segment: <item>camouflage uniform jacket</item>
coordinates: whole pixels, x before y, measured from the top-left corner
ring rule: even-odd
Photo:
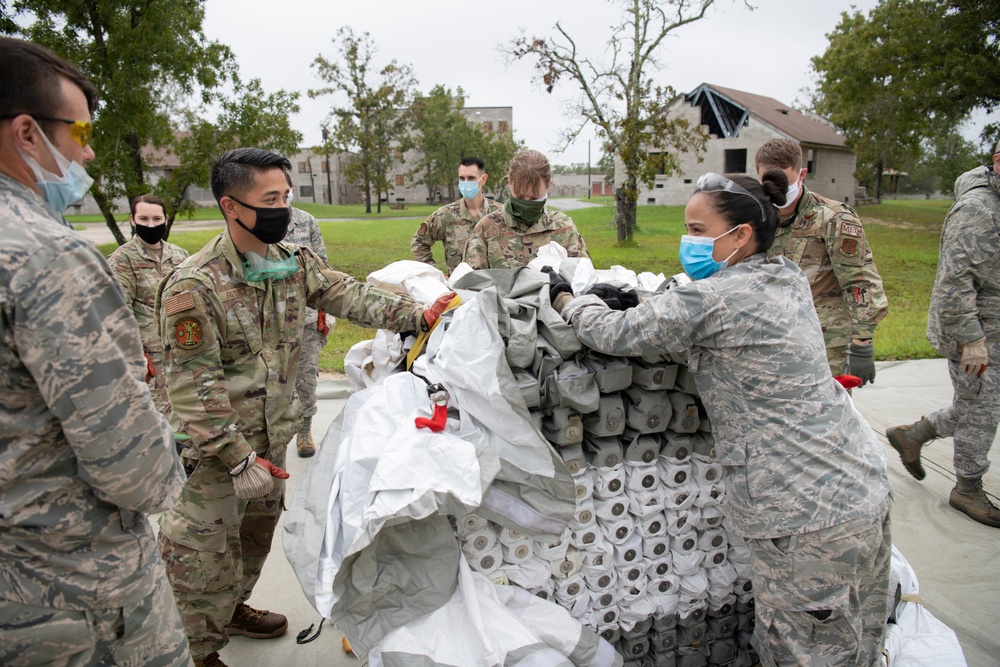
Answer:
[[[532,226],[515,219],[503,208],[481,219],[474,229],[463,259],[475,269],[513,269],[525,267],[536,255],[539,248],[553,241],[565,248],[569,257],[589,257],[584,241],[570,218],[565,214],[546,207],[540,219]]]
[[[283,243],[294,246],[304,246],[309,248],[326,262],[328,257],[325,245],[315,217],[303,210],[291,206],[291,221],[285,237]],[[315,309],[306,308],[306,325],[315,325],[318,319],[318,314]]]
[[[269,449],[281,455],[299,425],[300,409],[295,389],[307,305],[366,327],[378,327],[399,331],[416,331],[422,329],[424,307],[411,299],[374,288],[334,270],[309,249],[279,243],[268,247],[267,259],[278,260],[295,254],[299,269],[288,278],[247,281],[240,257],[227,230],[182,264],[162,285],[157,301],[158,324],[165,347],[165,369],[175,431],[186,433],[201,457],[218,457],[231,470],[253,452],[267,457]]]
[[[155,325],[154,304],[159,282],[189,255],[188,251],[166,241],[162,242],[162,253],[159,260],[143,245],[138,236],[134,236],[131,240],[118,248],[108,257],[108,262],[114,271],[125,293],[125,300],[132,312],[139,326],[144,351],[162,357],[163,346]]]
[[[571,300],[562,313],[585,345],[603,353],[622,356],[686,353],[696,384],[712,423],[717,456],[726,469],[729,516],[737,532],[748,538],[767,538],[810,532],[869,515],[885,498],[889,490],[883,446],[852,406],[846,392],[830,377],[820,327],[805,276],[786,258],[767,259],[759,253],[702,280],[666,291],[626,311],[610,311],[597,296],[587,295]]]
[[[847,346],[852,338],[871,339],[876,327],[888,312],[888,302],[861,222],[850,206],[812,193],[805,186],[791,225],[777,228],[775,240],[768,254],[772,257],[783,255],[789,258],[805,272],[812,290],[813,298],[828,348]]]
[[[502,210],[503,205],[485,197],[480,216],[473,219],[464,197],[440,208],[429,216],[412,237],[410,248],[415,260],[435,265],[431,249],[437,240],[443,243],[447,273],[451,274],[462,260],[472,232],[480,219],[492,213]]]
[[[928,316],[927,339],[938,352],[954,361],[960,359],[962,345],[986,337],[990,343],[1000,341],[1000,177],[989,168],[979,167],[960,176],[955,183],[956,201],[944,221],[940,246],[939,261]]]
[[[0,173],[0,485],[0,599],[29,605],[72,610],[106,609],[136,604],[154,591],[154,568],[161,567],[147,513],[166,510],[180,494],[185,479],[166,420],[154,407],[144,380],[145,367],[138,330],[110,268],[93,244],[62,224],[60,217],[33,191]]]

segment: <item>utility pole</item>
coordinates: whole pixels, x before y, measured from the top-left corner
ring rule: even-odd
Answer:
[[[588,140],[588,161],[587,165],[588,169],[588,179],[587,196],[588,200],[591,199],[592,186],[591,181],[591,140]]]
[[[328,129],[324,127],[322,130],[322,136],[324,141],[325,157],[325,165],[327,177],[328,192],[327,199],[327,204],[332,204],[332,186],[330,164],[329,155],[330,157],[330,147],[328,141],[329,134]]]

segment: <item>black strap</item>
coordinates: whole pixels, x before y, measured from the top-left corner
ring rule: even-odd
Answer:
[[[325,618],[322,618],[318,627],[314,635],[310,636],[308,635],[313,631],[314,624],[310,624],[308,628],[298,633],[296,640],[297,644],[304,644],[312,642],[320,635]]]

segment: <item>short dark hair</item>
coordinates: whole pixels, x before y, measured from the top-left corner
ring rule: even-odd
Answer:
[[[291,163],[287,158],[266,150],[257,148],[240,148],[224,152],[215,158],[211,168],[210,182],[213,195],[219,204],[223,196],[233,196],[242,197],[253,187],[255,175],[274,169],[281,169],[291,187]]]
[[[803,157],[800,144],[790,139],[775,138],[767,141],[757,150],[754,160],[755,167],[758,171],[762,168],[771,167],[777,167],[781,169],[801,169]]]
[[[478,157],[471,156],[462,158],[459,166],[476,166],[481,172],[485,172],[485,165],[484,160]]]
[[[47,48],[24,40],[0,36],[0,117],[7,118],[22,114],[42,116],[56,116],[60,112],[63,100],[60,78],[65,78],[82,90],[86,98],[90,114],[95,112],[98,100],[97,90],[75,65],[65,60]]]
[[[166,216],[166,209],[163,200],[158,196],[150,194],[143,194],[132,199],[130,203],[130,214],[134,217],[138,203],[145,203],[160,206]]]
[[[765,252],[772,246],[779,220],[778,206],[783,206],[786,202],[788,179],[782,170],[775,167],[771,167],[766,170],[762,183],[748,176],[734,176],[729,179],[749,192],[752,197],[748,197],[742,193],[722,190],[702,193],[709,198],[713,210],[720,214],[731,228],[744,224],[750,224],[754,231],[757,242],[757,252]]]

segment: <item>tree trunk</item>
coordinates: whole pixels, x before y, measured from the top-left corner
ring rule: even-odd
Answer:
[[[619,243],[632,240],[636,222],[637,204],[636,199],[638,190],[636,177],[628,173],[625,178],[625,183],[616,188],[615,192],[616,208],[615,220],[617,231],[617,238]]]
[[[371,207],[371,182],[368,178],[365,181],[365,192],[366,214],[370,214],[372,212]]]
[[[876,203],[879,204],[881,203],[881,186],[883,171],[883,164],[880,160],[877,164],[876,168],[875,185],[874,183],[875,191],[875,195]]]
[[[126,241],[115,220],[110,203],[104,193],[95,187],[92,191],[94,198],[99,207],[108,227],[119,246],[123,245]]]

